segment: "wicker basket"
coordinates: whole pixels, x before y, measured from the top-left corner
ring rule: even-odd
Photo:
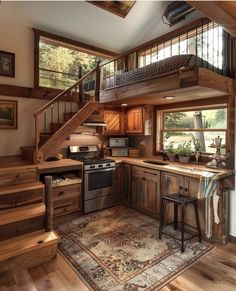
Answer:
[[[133,158],[137,158],[140,157],[140,150],[137,148],[131,148],[133,149],[129,149],[129,157]]]

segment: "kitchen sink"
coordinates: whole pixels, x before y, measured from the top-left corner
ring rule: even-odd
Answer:
[[[164,166],[170,164],[167,162],[156,160],[143,160],[144,163],[146,163],[158,165]]]

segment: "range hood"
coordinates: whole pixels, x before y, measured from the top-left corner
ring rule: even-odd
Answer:
[[[98,120],[85,120],[87,121],[83,122],[83,125],[86,126],[93,126],[106,127],[107,125],[108,124],[104,121]]]

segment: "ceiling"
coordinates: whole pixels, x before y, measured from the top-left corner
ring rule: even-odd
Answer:
[[[177,28],[194,19],[201,17],[200,12],[195,12],[187,16],[186,20],[174,26],[170,29],[167,25],[162,22],[161,18],[166,7],[171,2],[165,1],[137,1],[129,13],[126,18],[122,18],[84,1],[2,1],[0,8],[0,16],[24,25],[47,31],[56,34],[118,53],[124,52],[141,44]]]

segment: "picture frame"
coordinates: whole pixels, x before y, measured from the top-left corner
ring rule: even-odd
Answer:
[[[5,77],[10,77],[14,78],[15,76],[15,54],[13,53],[0,50],[0,77],[4,76]]]
[[[13,100],[4,100],[0,99],[0,129],[17,129],[17,115],[18,105],[17,101]]]

